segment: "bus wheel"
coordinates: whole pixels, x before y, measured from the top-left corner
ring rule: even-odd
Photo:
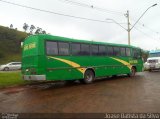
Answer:
[[[136,72],[136,71],[135,67],[132,67],[131,70],[130,74],[127,75],[130,77],[131,77],[135,76]]]
[[[94,80],[94,74],[92,70],[87,70],[84,75],[84,79],[82,81],[83,83],[88,84],[93,82]]]

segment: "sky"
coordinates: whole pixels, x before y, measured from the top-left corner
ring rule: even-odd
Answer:
[[[26,23],[29,25],[33,25],[39,27],[43,29],[48,33],[57,36],[69,37],[70,38],[87,40],[105,42],[123,44],[128,44],[128,33],[125,29],[127,29],[127,19],[125,15],[129,9],[130,19],[130,24],[133,25],[140,17],[144,12],[148,8],[157,2],[158,5],[149,9],[131,31],[131,45],[139,47],[145,50],[151,50],[160,49],[160,0],[69,0],[72,2],[67,2],[68,0],[0,0],[0,25],[9,27],[12,23],[14,28],[19,28],[17,29],[23,31],[23,24]],[[104,22],[92,21],[70,17],[49,13],[44,12],[26,8],[2,2],[2,1],[6,1],[35,8],[39,9],[67,15],[85,18],[97,20],[102,21],[106,21]],[[114,22],[120,23],[120,25],[124,27],[124,29],[117,24]],[[81,4],[75,4],[75,2],[79,3]],[[113,20],[107,20],[111,18]]]

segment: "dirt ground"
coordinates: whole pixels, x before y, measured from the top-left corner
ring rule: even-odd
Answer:
[[[3,89],[0,90],[0,112],[3,113],[44,113],[107,113],[131,113],[129,112],[136,113],[145,113],[150,112],[155,113],[160,112],[160,74],[159,70],[154,72],[147,72],[137,73],[136,77],[119,76],[121,77],[108,78],[96,81],[92,84],[86,85],[77,82],[73,84],[67,85],[62,82],[58,83],[51,83],[37,84],[25,86],[15,87]]]

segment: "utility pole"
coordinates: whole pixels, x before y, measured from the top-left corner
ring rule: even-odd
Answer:
[[[129,11],[126,11],[128,12],[124,15],[127,17],[127,21],[128,29],[127,27],[128,37],[128,45],[132,44],[130,42],[130,30],[131,32],[130,26],[130,22],[129,15]]]
[[[127,13],[124,15],[127,17],[127,21],[128,29],[127,27],[128,37],[128,45],[132,44],[130,42],[130,33],[131,31],[139,21],[149,9],[157,5],[158,4],[153,4],[153,5],[147,8],[139,18],[133,25],[130,29],[130,27],[131,23],[130,25],[129,12],[128,10]]]
[[[127,19],[127,25],[128,25],[127,29],[121,25],[121,24],[117,22],[113,19],[108,18],[105,20],[110,20],[114,22],[115,23],[128,32],[128,45],[132,44],[129,42],[131,41],[130,37],[130,33],[131,31],[139,21],[149,9],[157,5],[158,4],[153,4],[153,5],[147,8],[139,18],[132,26],[130,29],[130,27],[131,23],[130,25],[129,12],[128,10],[127,13],[125,15]]]

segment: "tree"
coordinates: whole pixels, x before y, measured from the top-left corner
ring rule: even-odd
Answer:
[[[35,34],[41,34],[42,32],[42,28],[37,27],[37,31],[36,29]]]
[[[0,58],[3,58],[4,56],[2,52],[0,52]]]
[[[13,24],[10,24],[10,29],[13,29]]]
[[[25,23],[24,22],[23,28],[25,32],[28,30],[29,25]]]
[[[30,34],[33,34],[33,30],[37,28],[33,25],[31,25],[30,28]]]
[[[142,50],[142,57],[144,61],[145,62],[146,62],[149,55],[149,51]]]
[[[46,34],[46,31],[44,30],[43,29],[42,34]]]

